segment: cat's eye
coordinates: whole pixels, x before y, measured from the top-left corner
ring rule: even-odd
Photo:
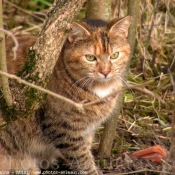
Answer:
[[[113,53],[110,57],[110,59],[114,59],[113,60],[118,58],[119,54],[119,52],[117,52]]]
[[[85,56],[88,61],[95,61],[96,59],[97,58],[93,55],[88,54],[86,55]]]

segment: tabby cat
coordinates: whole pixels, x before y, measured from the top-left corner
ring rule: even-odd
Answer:
[[[126,68],[126,64],[129,60],[130,48],[127,42],[128,29],[131,22],[131,16],[113,20],[109,22],[101,20],[88,20],[84,22],[77,22],[73,23],[71,32],[68,36],[63,48],[60,56],[55,66],[49,85],[51,91],[62,95],[79,103],[86,103],[108,96],[102,101],[96,104],[85,107],[84,115],[75,108],[62,100],[48,96],[42,111],[39,116],[36,113],[34,117],[17,120],[11,124],[5,129],[0,132],[0,171],[10,171],[13,173],[18,170],[26,170],[31,172],[38,169],[58,169],[58,159],[62,158],[73,171],[72,173],[82,173],[90,175],[98,175],[99,173],[95,165],[93,156],[91,152],[91,147],[94,133],[96,128],[103,122],[110,117],[116,105],[117,96],[113,92],[121,90],[123,86],[123,81],[125,81]],[[34,40],[29,38],[24,39],[28,43],[19,43],[22,45],[30,43],[33,44]],[[19,71],[19,66],[15,68]],[[10,73],[12,68],[8,69]]]

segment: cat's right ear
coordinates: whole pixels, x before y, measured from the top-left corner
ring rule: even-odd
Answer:
[[[74,22],[72,25],[71,30],[68,36],[68,40],[71,44],[72,43],[78,40],[85,38],[86,36],[90,36],[90,33],[88,29],[87,28],[86,24],[77,22]]]
[[[126,16],[126,17],[118,19],[115,19],[111,21],[108,25],[109,30],[109,34],[112,36],[120,36],[124,38],[126,38],[128,35],[128,30],[132,20],[132,17],[130,16]]]

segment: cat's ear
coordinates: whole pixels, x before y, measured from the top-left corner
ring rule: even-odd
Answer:
[[[81,39],[85,38],[86,36],[90,36],[90,33],[88,29],[87,30],[87,25],[83,23],[75,22],[72,24],[71,30],[68,36],[68,40],[70,43],[74,43],[73,42],[78,40]]]
[[[119,19],[120,20],[116,19],[112,20],[108,25],[109,31],[109,35],[114,36],[120,36],[126,38],[128,35],[128,29],[131,23],[132,17],[130,16],[126,16],[126,17]]]

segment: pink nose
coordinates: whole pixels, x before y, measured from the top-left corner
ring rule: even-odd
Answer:
[[[100,73],[104,75],[106,79],[107,76],[110,72],[110,70],[102,70]]]

